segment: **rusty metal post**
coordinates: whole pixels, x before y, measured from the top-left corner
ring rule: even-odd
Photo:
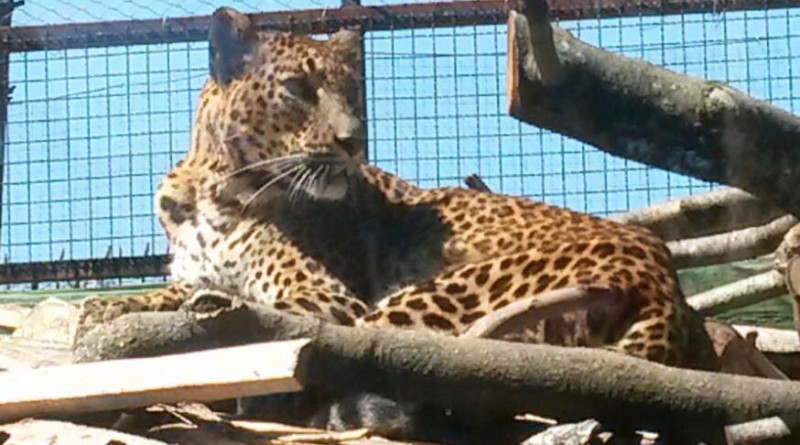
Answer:
[[[369,152],[367,126],[368,122],[367,117],[366,77],[365,74],[365,44],[364,39],[366,34],[363,23],[352,28],[359,32],[361,36],[359,55],[359,66],[357,69],[357,75],[360,81],[359,86],[360,99],[356,113],[362,118],[365,127],[363,135],[365,139],[364,142],[364,157],[368,160],[369,156]],[[342,0],[341,4],[342,8],[362,8],[361,0]]]

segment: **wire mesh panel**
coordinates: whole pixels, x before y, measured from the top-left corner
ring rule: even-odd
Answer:
[[[468,174],[479,173],[494,190],[538,198],[552,203],[604,215],[632,209],[670,198],[710,189],[713,185],[610,156],[592,147],[515,121],[507,115],[504,83],[506,48],[504,24],[370,33],[368,41],[368,79],[371,146],[377,163],[425,186],[457,185]],[[793,88],[800,61],[790,55],[799,49],[800,11],[791,8],[760,11],[587,19],[559,23],[583,40],[621,54],[644,59],[670,69],[722,81],[795,112],[797,95]]]
[[[171,37],[163,43],[141,44],[147,35],[158,32],[156,22],[149,21],[150,30],[115,31],[112,46],[99,43],[76,48],[48,38],[49,27],[36,28],[37,49],[11,52],[9,81],[13,91],[9,105],[4,154],[0,244],[1,261],[7,264],[114,257],[135,258],[166,254],[166,242],[153,213],[153,196],[159,180],[186,151],[196,98],[207,73],[207,46],[198,30]],[[579,210],[605,215],[708,189],[712,185],[606,155],[593,147],[518,122],[507,116],[505,92],[506,32],[502,15],[476,16],[475,20],[431,19],[431,15],[387,15],[384,7],[379,24],[372,15],[358,22],[366,32],[365,68],[370,161],[425,187],[459,185],[465,176],[478,172],[495,191],[532,197]],[[725,81],[788,110],[797,111],[796,84],[800,66],[800,9],[762,9],[744,11],[622,16],[612,14],[560,22],[584,41],[630,56],[642,58],[674,70]],[[120,2],[116,8],[93,8],[94,2],[77,3],[73,9],[49,8],[49,2],[29,2],[15,14],[15,24],[34,24],[206,14],[215,7],[201,0],[190,2]],[[291,2],[291,8],[337,8],[340,1]],[[476,2],[457,2],[447,5],[452,11],[475,6]],[[230,4],[248,12],[256,9],[241,0]],[[278,2],[259,8],[290,8]],[[124,44],[126,31],[137,44]],[[12,48],[25,47],[19,39]]]
[[[4,252],[11,261],[39,261],[61,258],[87,258],[110,255],[130,255],[164,251],[165,244],[152,212],[154,190],[159,180],[187,146],[194,101],[205,74],[207,49],[197,44],[170,44],[18,53],[13,55],[10,75],[16,88],[10,105],[6,144],[3,243]]]

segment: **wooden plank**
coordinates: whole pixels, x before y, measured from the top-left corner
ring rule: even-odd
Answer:
[[[300,391],[302,387],[296,377],[299,353],[309,340],[264,343],[151,358],[130,359],[49,367],[30,370],[13,370],[0,374],[0,421],[58,413],[90,412],[147,406],[156,403],[173,403],[181,401],[211,401],[275,393]]]
[[[39,445],[43,444],[56,445],[68,445],[72,444],[93,445],[123,444],[128,445],[168,445],[164,442],[150,439],[116,431],[58,421],[30,419],[26,419],[14,424],[0,425],[0,439],[6,438],[1,442],[5,445]]]
[[[0,339],[0,371],[15,370],[25,370],[35,368],[59,365],[66,365],[72,363],[72,356],[71,345],[66,342],[56,342],[12,336],[2,335]]]

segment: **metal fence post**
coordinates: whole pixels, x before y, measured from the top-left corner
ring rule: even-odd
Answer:
[[[6,42],[0,42],[0,227],[2,227],[2,211],[5,170],[5,150],[6,130],[8,115],[8,104],[10,100],[9,74],[10,54]],[[0,27],[10,27],[14,8],[20,4],[12,0],[0,0]],[[2,239],[0,236],[0,246],[2,246]]]

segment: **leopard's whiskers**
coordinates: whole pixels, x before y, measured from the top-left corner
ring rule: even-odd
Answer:
[[[269,181],[257,189],[243,204],[243,208],[247,208],[258,196],[264,192],[270,187],[275,184],[282,179],[292,174],[304,170],[304,165],[300,164],[301,165],[296,165],[279,174],[274,177]]]
[[[269,166],[275,167],[279,169],[288,165],[295,164],[298,162],[302,161],[305,155],[301,154],[293,154],[276,158],[263,160],[258,162],[252,163],[231,172],[223,176],[217,180],[217,183],[224,182],[237,175],[247,171],[262,167]]]
[[[300,185],[310,173],[311,169],[307,165],[303,165],[303,171],[299,172],[292,177],[292,182],[290,183],[289,190],[288,201],[294,204],[296,195],[300,192],[301,188]]]

